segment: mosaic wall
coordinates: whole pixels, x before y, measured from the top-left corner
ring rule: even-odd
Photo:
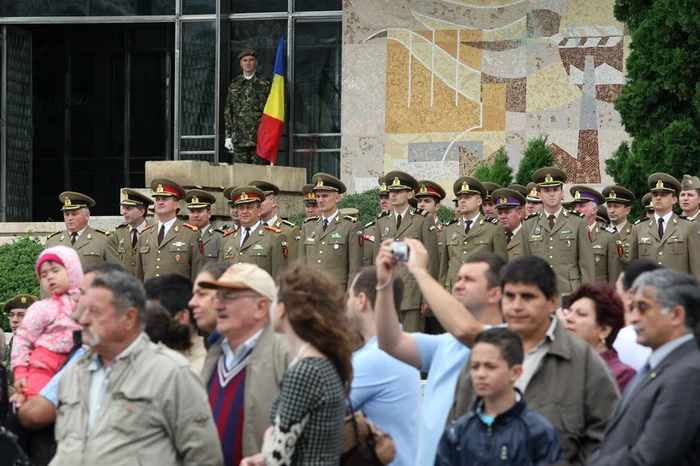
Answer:
[[[527,140],[546,133],[557,164],[567,172],[570,182],[599,184],[612,181],[604,172],[604,160],[628,137],[612,104],[624,82],[624,65],[629,39],[622,24],[613,18],[614,0],[535,0],[511,2],[506,0],[346,0],[343,9],[344,44],[343,53],[342,176],[351,190],[360,191],[376,186],[376,177],[392,169],[406,170],[418,178],[435,179],[451,189],[450,180],[470,174],[481,160],[488,160],[502,146],[506,146],[512,166],[517,169]]]

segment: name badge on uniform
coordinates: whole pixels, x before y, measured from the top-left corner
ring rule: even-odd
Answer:
[[[331,235],[331,239],[339,239],[343,237],[343,235],[339,233],[334,233]]]
[[[535,229],[534,232],[535,235],[540,235],[541,233],[541,226],[538,225]]]

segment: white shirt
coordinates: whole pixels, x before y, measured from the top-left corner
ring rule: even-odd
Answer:
[[[163,223],[159,221],[158,223],[158,227],[157,232],[159,233],[162,226],[166,227],[165,228],[164,232],[164,236],[166,236],[173,225],[177,219],[177,217],[174,217],[173,219],[165,223]]]
[[[147,224],[148,223],[144,220],[141,224],[136,227],[134,227],[130,226],[129,236],[130,235],[131,237],[133,230],[136,230],[138,234],[139,235],[140,235],[143,229],[146,228]]]
[[[240,230],[241,232],[240,243],[239,247],[243,247],[243,242],[246,236],[246,227],[241,226]],[[257,229],[260,224],[261,226],[261,221],[259,220],[258,222],[249,228],[250,230],[250,234],[252,237],[253,232]]]
[[[326,218],[327,217],[322,217],[322,225],[325,220],[330,225],[331,223],[339,213],[339,210],[336,210],[332,215]]]
[[[80,238],[86,229],[87,228],[87,224],[86,227],[77,232],[76,241],[77,242],[79,238]],[[72,233],[69,233],[69,239],[72,235]]]
[[[654,213],[654,220],[658,230],[659,222],[659,218],[663,218],[663,226],[664,234],[668,226],[671,218],[673,214],[673,211],[670,211],[670,212],[663,216],[663,217],[659,217],[658,214]]]
[[[233,369],[247,354],[251,350],[252,350],[262,334],[264,329],[261,329],[234,350],[231,348],[227,339],[223,338],[221,347],[222,347],[225,369],[229,371]]]
[[[548,213],[547,211],[543,209],[542,212],[543,216],[548,220],[550,215],[553,215],[555,216],[555,224],[556,222],[556,221],[562,212],[563,208],[561,205],[560,207],[555,213],[551,214]]]
[[[624,230],[626,225],[627,225],[627,221],[625,221],[617,225],[610,225],[618,231],[616,232],[620,232]]]
[[[206,226],[200,229],[200,236],[203,238],[207,232],[207,231],[210,227],[210,225],[206,225]]]
[[[275,226],[276,223],[278,219],[278,217],[279,216],[275,215],[266,221],[261,219],[262,222],[269,226]]]
[[[470,228],[476,225],[478,219],[480,215],[480,214],[478,211],[477,213],[472,219],[468,219],[463,217],[463,221],[465,225],[468,220],[471,220]]]
[[[617,351],[620,361],[628,365],[639,372],[649,358],[652,349],[641,345],[636,342],[637,334],[633,326],[629,325],[620,330],[612,347]]]
[[[410,204],[404,211],[399,213],[399,212],[394,211],[395,219],[398,219],[398,215],[401,215],[402,221],[406,218],[407,213],[410,207]]]
[[[512,231],[512,235],[513,237],[519,232],[522,227],[522,223],[520,223],[516,229]]]

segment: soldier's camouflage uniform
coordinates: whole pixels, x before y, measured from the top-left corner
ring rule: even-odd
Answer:
[[[238,76],[232,80],[228,90],[224,113],[226,138],[230,138],[234,147],[233,154],[233,162],[267,164],[267,161],[256,155],[257,133],[262,113],[270,92],[271,81],[257,72],[251,79],[247,79],[242,75]]]

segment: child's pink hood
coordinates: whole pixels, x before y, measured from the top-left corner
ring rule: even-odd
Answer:
[[[67,271],[69,280],[69,291],[77,291],[82,283],[83,277],[83,272],[79,257],[75,250],[66,246],[56,246],[44,250],[40,255],[37,261],[38,264],[43,255],[54,254],[60,258],[64,265]],[[37,269],[37,274],[39,277],[39,272]]]

